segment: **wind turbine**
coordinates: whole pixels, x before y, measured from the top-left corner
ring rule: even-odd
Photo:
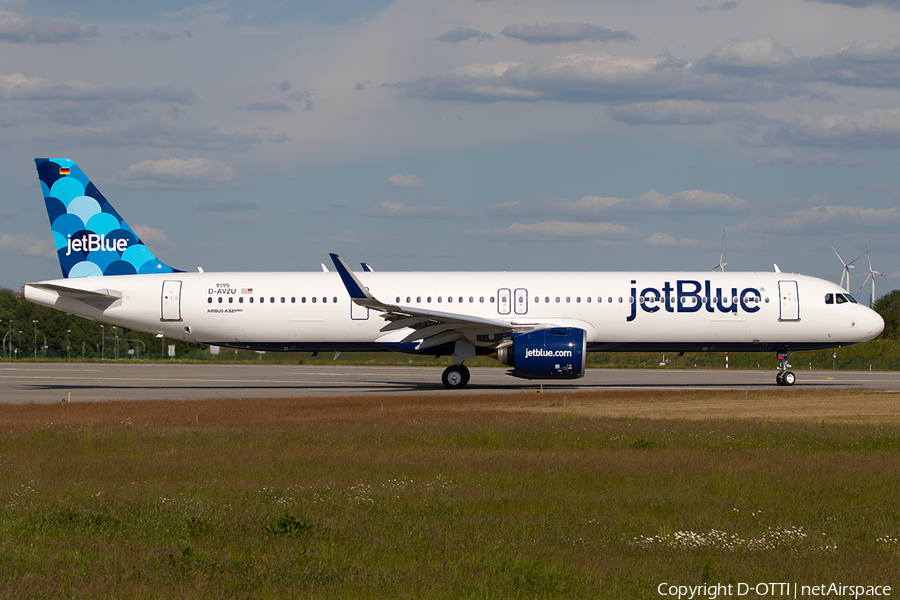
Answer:
[[[870,308],[874,306],[875,286],[875,276],[880,276],[884,277],[884,275],[872,269],[871,261],[868,250],[866,245],[866,251],[865,253],[867,257],[869,267],[869,271],[866,279],[860,288],[860,292],[861,292],[866,283],[871,279],[872,285],[870,300]]]
[[[834,247],[829,244],[832,249],[842,263],[843,269],[839,285],[845,290],[849,291],[849,280],[850,274],[849,270],[854,268],[854,262],[860,258],[865,252],[861,254],[857,257],[848,263],[845,263],[843,260],[834,248]],[[846,279],[846,284],[844,283]]]
[[[715,271],[717,268],[724,272],[725,271],[724,267],[728,264],[723,262],[724,249],[725,229],[723,229],[722,244],[720,255],[720,260],[718,264],[709,271]]]

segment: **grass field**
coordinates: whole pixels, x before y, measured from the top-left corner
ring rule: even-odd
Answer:
[[[900,397],[872,392],[623,392],[468,396],[129,402],[57,405],[0,405],[0,597],[183,598],[409,597],[520,598],[653,598],[660,583],[683,585],[773,582],[878,585],[900,586],[900,430],[894,405]],[[742,418],[721,417],[739,407]]]

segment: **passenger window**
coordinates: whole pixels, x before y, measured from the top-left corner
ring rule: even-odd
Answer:
[[[322,301],[323,303],[327,303],[327,297],[323,297]]]
[[[296,297],[292,297],[291,299],[291,303],[296,303]]]
[[[830,293],[825,295],[825,303],[826,305],[830,305],[834,304],[834,294]]]
[[[233,296],[229,296],[228,301],[228,303],[233,303]]]
[[[281,303],[285,303],[286,300],[285,297],[281,297],[280,300]]]
[[[406,303],[409,304],[411,303],[411,297],[406,297]]]
[[[311,297],[311,301],[312,303],[316,303],[317,301],[317,297]]]
[[[218,303],[222,303],[223,302],[223,298],[221,297],[222,296],[218,297]]]
[[[274,297],[270,297],[270,303],[275,303],[275,299]]]
[[[417,297],[416,300],[417,303],[421,303],[421,297]]]
[[[208,299],[208,303],[212,303],[213,301],[212,297],[209,297]]]
[[[254,302],[254,297],[250,296],[252,297],[249,297],[249,302],[252,303]]]
[[[338,301],[337,297],[333,297],[332,301],[334,302],[332,303],[337,303]]]
[[[535,296],[534,301],[535,303],[539,303],[540,301],[540,300],[539,296]]]
[[[239,303],[243,303],[244,299],[242,296],[240,297],[239,297],[238,301]]]
[[[264,297],[260,297],[260,298],[259,302],[262,303],[266,302],[265,301]]]
[[[306,297],[301,297],[301,303],[306,303]]]

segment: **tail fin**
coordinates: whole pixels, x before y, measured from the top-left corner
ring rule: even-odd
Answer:
[[[65,158],[36,158],[35,162],[39,176],[63,276],[67,278],[90,276],[178,272],[157,259],[73,161]]]

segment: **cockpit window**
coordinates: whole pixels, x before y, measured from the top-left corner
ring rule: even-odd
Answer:
[[[834,294],[830,293],[829,293],[825,295],[825,303],[826,305],[830,305],[834,304]]]
[[[843,295],[847,298],[848,302],[849,301],[853,303],[858,303],[857,300],[848,293]]]
[[[847,298],[842,294],[836,294],[836,303],[838,304],[842,304],[848,302]]]

